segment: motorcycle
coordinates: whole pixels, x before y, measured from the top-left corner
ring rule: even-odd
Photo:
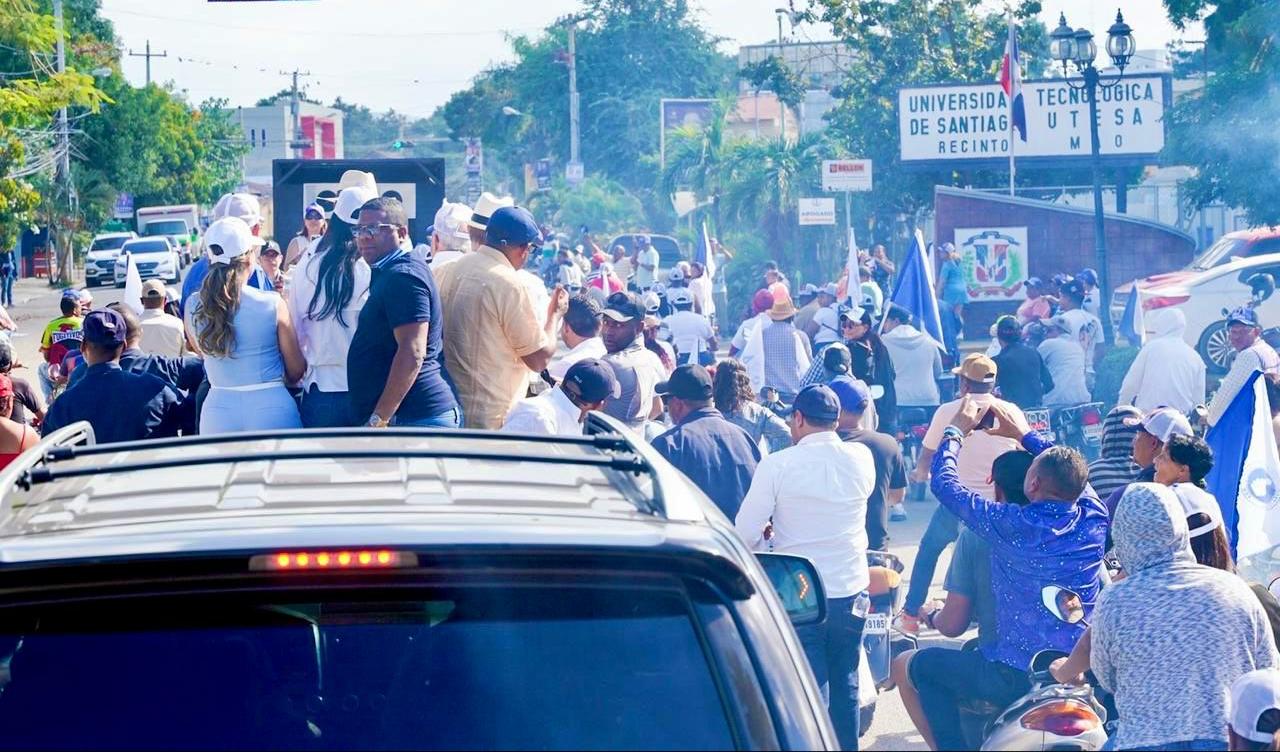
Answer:
[[[1051,420],[1056,443],[1072,447],[1080,451],[1089,463],[1100,457],[1104,418],[1103,403],[1098,401],[1054,409]]]
[[[908,650],[914,650],[917,646],[916,638],[901,632],[891,626],[892,615],[900,610],[905,599],[904,574],[905,566],[898,556],[884,551],[869,551],[867,555],[871,581],[868,591],[869,600],[862,640],[862,654],[859,666],[859,735],[865,735],[874,718],[876,701],[879,692],[891,689],[890,666],[895,657]]]
[[[1050,665],[1059,658],[1067,657],[1062,651],[1046,650],[1034,654],[1029,667],[1030,690],[1008,707],[993,714],[989,703],[965,703],[961,708],[962,723],[971,746],[983,750],[1100,750],[1108,738],[1108,712],[1090,684],[1078,686],[1059,683],[1049,671]],[[1076,593],[1056,585],[1048,585],[1041,590],[1043,604],[1057,618],[1071,624],[1084,623],[1083,602]]]

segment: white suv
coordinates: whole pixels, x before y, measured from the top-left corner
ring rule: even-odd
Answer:
[[[114,283],[115,261],[125,243],[138,237],[133,231],[123,233],[106,233],[95,236],[85,258],[85,272],[86,286],[90,287]]]
[[[128,241],[124,245],[115,261],[114,270],[115,287],[124,288],[127,272],[127,258],[133,256],[141,279],[160,278],[173,285],[181,281],[181,263],[178,252],[167,236],[151,236]]]

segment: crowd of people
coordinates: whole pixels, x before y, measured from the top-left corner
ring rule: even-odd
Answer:
[[[968,303],[954,247],[941,245],[936,292],[945,335],[940,343],[909,310],[891,301],[896,268],[880,245],[861,255],[856,269],[826,283],[795,286],[774,263],[763,268],[744,320],[734,318],[723,275],[736,255],[715,241],[698,262],[664,258],[645,234],[605,250],[585,229],[573,245],[510,200],[485,193],[474,206],[446,202],[436,213],[425,243],[412,244],[406,207],[364,172],[348,171],[335,194],[304,207],[302,231],[281,249],[262,237],[262,211],[252,194],[229,194],[218,203],[180,295],[148,281],[137,300],[96,308],[86,291],[68,290],[42,337],[41,396],[10,371],[13,357],[0,341],[1,465],[37,442],[28,419],[46,433],[86,419],[101,443],[180,435],[353,426],[487,429],[522,434],[581,435],[589,412],[601,411],[642,435],[716,505],[750,546],[810,557],[823,578],[831,614],[824,624],[797,629],[843,746],[854,749],[858,736],[857,668],[870,579],[866,552],[888,547],[891,521],[905,519],[908,483],[928,483],[939,503],[920,543],[898,629],[957,635],[979,623],[977,650],[926,649],[900,656],[892,673],[916,725],[935,750],[965,747],[959,708],[969,701],[1006,705],[1028,690],[1028,659],[1043,648],[1071,654],[1053,668],[1065,683],[1089,673],[1116,698],[1120,748],[1224,748],[1230,739],[1256,744],[1280,727],[1280,705],[1231,730],[1233,681],[1253,682],[1233,693],[1256,699],[1275,686],[1276,647],[1276,599],[1235,576],[1219,507],[1203,486],[1213,456],[1187,416],[1208,398],[1204,363],[1182,338],[1185,321],[1176,309],[1153,310],[1146,319],[1148,337],[1121,386],[1120,403],[1105,418],[1100,456],[1090,464],[1077,449],[1054,445],[1031,428],[1023,410],[1090,402],[1102,338],[1095,273],[1028,280],[1026,302],[990,326],[990,347],[960,357]],[[1246,305],[1228,315],[1230,342],[1240,353],[1205,411],[1213,424],[1256,370],[1265,373],[1280,398],[1280,357],[1264,342],[1256,312]],[[1058,618],[1041,600],[1047,585],[1075,594],[1091,626]],[[908,415],[927,422],[914,468],[900,450]],[[929,593],[941,553],[954,543],[943,603]],[[1112,577],[1103,561],[1110,550],[1123,574]],[[1194,708],[1183,711],[1186,687],[1198,687]]]

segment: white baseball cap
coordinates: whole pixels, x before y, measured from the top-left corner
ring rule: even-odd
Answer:
[[[833,297],[837,297],[838,293],[838,286],[834,283],[828,283],[819,291],[823,294]]]
[[[359,210],[367,202],[379,197],[378,189],[362,185],[358,185],[341,190],[332,216],[349,225],[357,224]]]
[[[371,173],[353,169],[344,172],[340,180],[338,188],[339,192],[348,188],[357,187],[365,187],[375,192],[378,190],[375,178]]]
[[[252,228],[262,222],[260,202],[257,197],[248,193],[230,193],[221,197],[212,211],[212,220],[217,220],[228,217],[239,218]]]
[[[673,288],[668,293],[668,301],[673,305],[689,305],[693,303],[693,298],[691,292],[686,288]]]
[[[685,274],[683,270],[677,266],[671,269],[668,276],[669,282],[674,283],[683,281],[685,278]]]
[[[249,225],[240,218],[232,216],[219,219],[210,225],[204,235],[206,254],[211,264],[229,264],[253,249],[262,246],[265,241],[253,234]]]
[[[459,239],[466,240],[470,237],[467,229],[467,225],[472,213],[471,209],[464,204],[444,202],[435,215],[433,223],[434,232],[442,237],[453,237]]]
[[[1230,727],[1237,735],[1250,741],[1262,743],[1272,741],[1273,732],[1262,732],[1257,729],[1261,716],[1269,709],[1280,709],[1280,670],[1269,668],[1251,671],[1241,676],[1232,684],[1230,692]]]
[[[479,230],[486,230],[489,219],[496,210],[500,208],[514,206],[514,199],[508,196],[500,198],[489,192],[483,192],[471,212],[468,222],[469,227]]]
[[[1181,504],[1186,518],[1198,514],[1204,514],[1209,518],[1209,522],[1189,530],[1189,538],[1195,538],[1211,532],[1224,525],[1221,508],[1214,496],[1192,483],[1177,483],[1171,487]]]
[[[1140,427],[1146,432],[1154,436],[1163,443],[1168,441],[1173,435],[1193,436],[1194,432],[1186,416],[1174,408],[1160,407],[1152,411],[1144,417],[1130,417],[1123,420],[1124,425],[1131,427]]]

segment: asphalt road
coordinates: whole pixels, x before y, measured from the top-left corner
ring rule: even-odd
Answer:
[[[19,280],[15,287],[15,305],[9,310],[19,327],[18,335],[13,340],[15,352],[21,363],[28,364],[17,373],[35,382],[34,366],[41,360],[38,350],[40,333],[47,322],[59,315],[60,289],[51,287],[43,280]],[[895,690],[880,694],[872,726],[862,737],[860,747],[865,750],[923,750],[927,748],[905,711]],[[911,573],[918,546],[936,503],[931,497],[925,502],[906,502],[909,519],[905,522],[890,522],[890,551],[905,561],[907,574]],[[121,300],[123,291],[112,286],[90,288],[96,308]],[[935,571],[932,593],[942,594],[942,581],[951,555],[948,548]],[[959,643],[928,631],[921,634],[921,646]]]

